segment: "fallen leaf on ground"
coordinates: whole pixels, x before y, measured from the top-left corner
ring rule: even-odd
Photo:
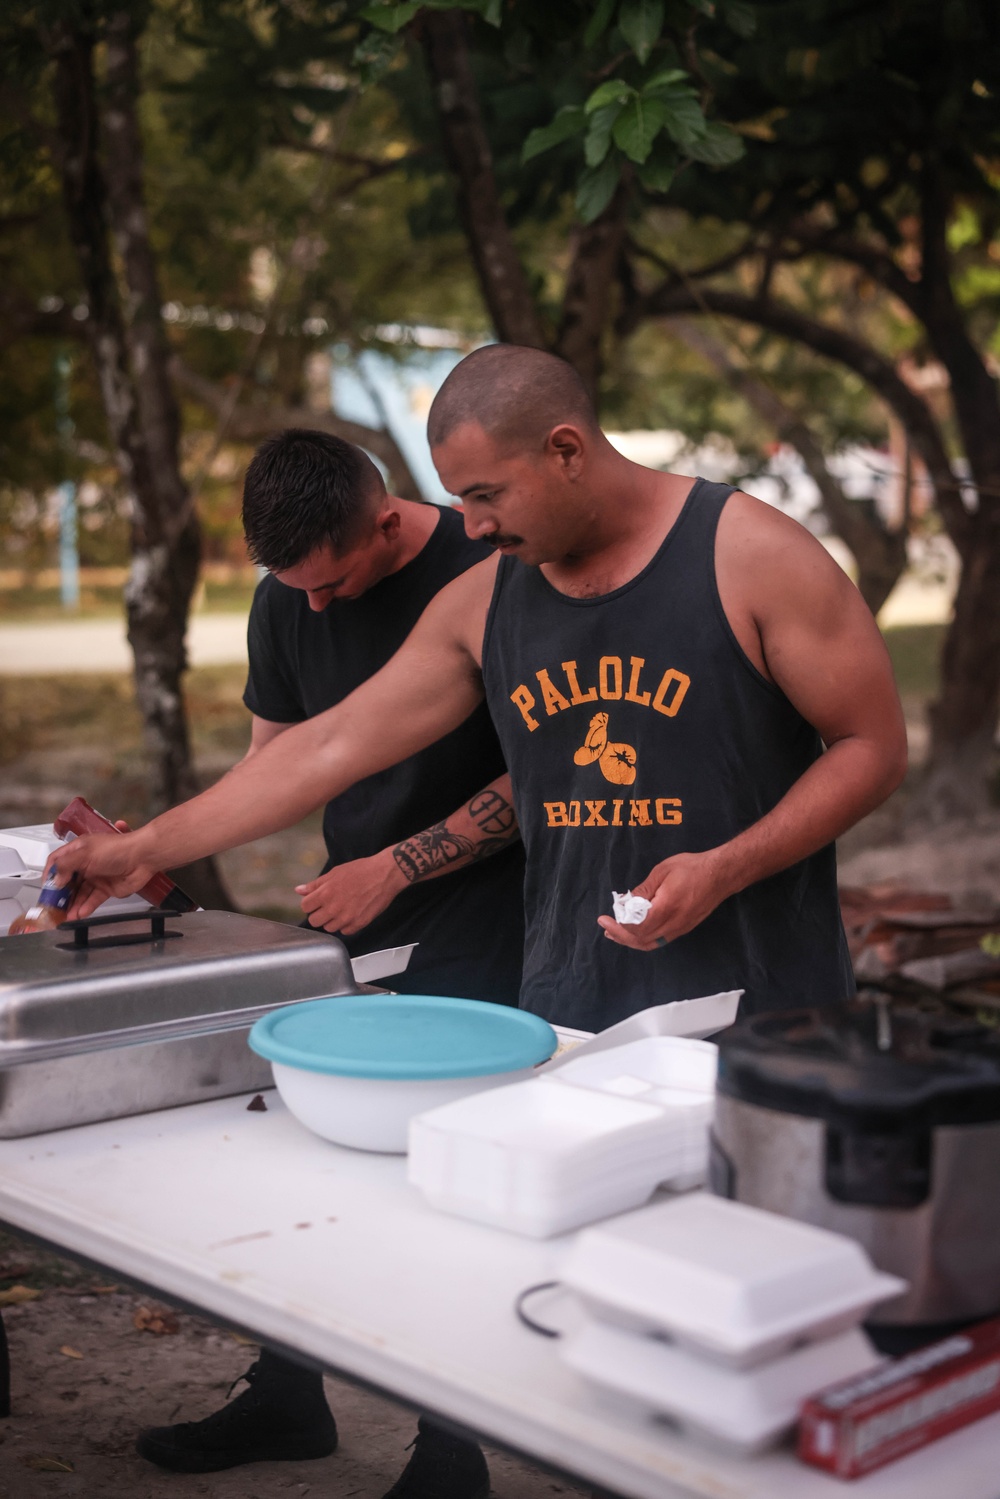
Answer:
[[[256,1094],[247,1105],[247,1111],[251,1111],[260,1112],[267,1111],[267,1106],[266,1102],[261,1094]]]
[[[83,1353],[69,1345],[62,1345],[59,1350],[60,1354],[66,1357],[76,1359],[84,1359]]]
[[[23,1465],[34,1471],[71,1473],[75,1471],[73,1464],[67,1460],[55,1456],[31,1454],[21,1456],[20,1460]]]
[[[15,1306],[29,1302],[41,1297],[42,1291],[19,1284],[0,1292],[0,1307],[7,1306]]]
[[[140,1331],[146,1331],[158,1336],[177,1334],[181,1328],[178,1318],[172,1313],[164,1309],[150,1308],[141,1305],[135,1312],[133,1322],[136,1329]]]

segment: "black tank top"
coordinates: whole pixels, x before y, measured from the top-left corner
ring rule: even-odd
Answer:
[[[726,619],[716,583],[714,553],[717,524],[732,488],[698,479],[658,553],[634,579],[606,596],[574,598],[557,591],[538,569],[501,557],[484,639],[483,670],[487,699],[509,769],[527,857],[526,938],[521,1005],[557,1023],[595,1031],[649,1006],[735,988],[746,989],[741,1013],[842,1000],[856,988],[838,905],[833,845],[728,899],[691,933],[652,953],[634,951],[608,941],[596,924],[599,914],[611,914],[612,890],[630,890],[668,855],[713,849],[762,818],[823,751],[817,732],[747,658]]]

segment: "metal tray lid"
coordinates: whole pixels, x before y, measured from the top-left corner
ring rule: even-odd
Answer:
[[[75,947],[72,928],[0,938],[0,1056],[46,1043],[73,1040],[213,1016],[256,1018],[265,1009],[302,999],[359,992],[344,944],[327,933],[229,912],[200,911],[169,917],[164,935],[151,938],[147,911],[132,918],[91,919],[88,946]]]

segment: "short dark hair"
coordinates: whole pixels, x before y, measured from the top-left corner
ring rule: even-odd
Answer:
[[[496,343],[473,351],[450,372],[434,399],[428,416],[428,438],[431,448],[439,446],[461,425],[474,422],[501,444],[515,444],[524,451],[542,444],[553,428],[563,422],[573,422],[593,432],[599,425],[589,394],[576,370],[565,360],[536,348]]]
[[[336,436],[312,429],[289,428],[266,440],[256,452],[247,469],[244,484],[242,519],[250,559],[273,572],[291,569],[327,542],[336,553],[352,546],[358,540],[374,510],[374,501],[386,491],[380,472],[363,450]]]

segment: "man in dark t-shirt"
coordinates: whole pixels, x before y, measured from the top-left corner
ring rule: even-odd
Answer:
[[[521,974],[523,926],[523,854],[519,841],[485,860],[459,864],[458,831],[439,826],[462,804],[471,802],[486,842],[512,827],[508,797],[486,784],[506,775],[504,763],[485,703],[445,738],[398,764],[369,776],[327,804],[322,822],[328,857],[323,873],[335,876],[303,887],[304,907],[313,924],[339,931],[351,954],[418,942],[404,979],[408,992],[445,994],[517,1004]],[[407,508],[417,512],[419,552],[356,597],[319,593],[287,583],[288,571],[264,578],[256,591],[249,624],[249,671],[244,701],[254,716],[254,740],[257,748],[289,725],[310,718],[339,702],[390,659],[437,591],[482,558],[488,548],[466,538],[461,518],[455,511],[411,504]],[[419,878],[434,852],[447,872],[434,879]],[[385,910],[370,915],[383,898],[392,900]],[[424,541],[421,533],[428,522],[434,527]],[[437,848],[428,846],[437,826]],[[427,828],[422,843],[412,836]],[[322,563],[316,579],[327,577]]]
[[[389,496],[374,465],[359,448],[322,433],[292,429],[265,443],[250,463],[245,482],[243,519],[250,556],[269,569],[254,597],[248,630],[249,670],[244,700],[253,717],[249,759],[285,730],[340,703],[391,659],[435,594],[488,553],[486,543],[468,540],[458,513]],[[454,995],[517,1005],[523,946],[523,859],[505,766],[487,708],[482,704],[444,738],[394,765],[378,768],[326,805],[322,824],[329,858],[321,875],[297,888],[308,923],[340,934],[351,954],[417,942],[405,979],[408,992]],[[338,1431],[323,1392],[322,1377],[265,1349],[245,1377],[250,1389],[203,1421],[145,1430],[137,1447],[148,1460],[176,1471],[215,1471],[258,1460],[323,1457],[336,1449]],[[485,1499],[490,1484],[479,1446],[454,1437],[422,1418],[411,1461],[390,1494],[403,1499]]]

